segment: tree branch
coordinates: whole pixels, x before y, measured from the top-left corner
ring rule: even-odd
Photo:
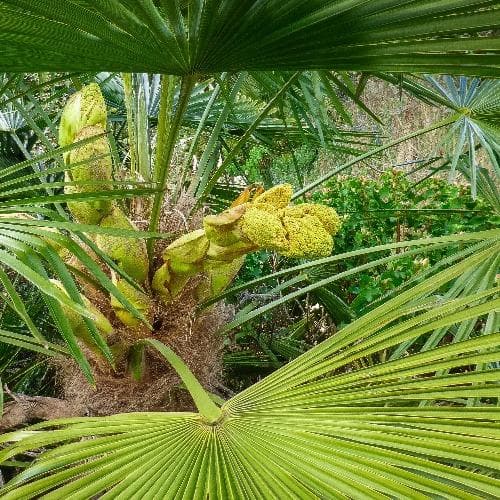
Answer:
[[[13,400],[5,405],[4,413],[0,422],[0,431],[4,432],[32,422],[88,415],[88,409],[83,405],[56,398],[36,396],[35,397],[12,393],[6,386],[4,391],[11,396]]]

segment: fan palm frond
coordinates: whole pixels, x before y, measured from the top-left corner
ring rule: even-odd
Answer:
[[[431,76],[426,76],[424,80],[410,76],[400,76],[385,74],[378,74],[378,76],[394,84],[399,85],[408,92],[429,104],[443,107],[451,112],[452,121],[440,145],[444,145],[449,151],[449,161],[450,179],[454,179],[458,167],[467,176],[471,183],[472,195],[476,196],[478,187],[479,165],[477,150],[482,149],[489,161],[495,178],[500,177],[500,166],[499,162],[500,150],[500,82],[496,80],[484,80],[462,77],[454,78],[448,75],[443,77]],[[463,155],[467,155],[467,166],[463,160]]]
[[[482,147],[488,155],[497,178],[500,176],[500,166],[496,156],[500,154],[500,128],[498,124],[500,119],[500,82],[496,80],[483,81],[461,77],[456,81],[450,77],[445,78],[442,83],[436,78],[428,77],[428,80],[442,97],[446,99],[450,108],[455,109],[459,116],[450,129],[447,137],[454,136],[454,148],[450,170],[450,175],[453,179],[460,156],[464,151],[468,153],[469,157],[471,188],[474,198],[477,193],[478,164],[476,154],[477,145]]]
[[[216,0],[195,0],[185,5],[182,1],[166,2],[114,0],[97,4],[92,0],[62,1],[1,0],[0,4],[1,22],[0,38],[2,69],[6,71],[115,71],[187,75],[193,73],[216,73],[225,71],[264,70],[329,69],[353,71],[457,72],[478,75],[493,75],[498,72],[498,39],[495,35],[479,36],[485,31],[498,29],[497,2],[480,0],[444,2],[429,0],[417,3],[391,0],[381,3],[366,2],[361,0],[339,3],[320,0],[282,2],[275,0],[260,2],[256,0],[220,2]]]
[[[394,497],[424,498],[431,496],[494,498],[500,494],[500,481],[493,476],[498,464],[498,407],[484,407],[480,401],[498,397],[499,376],[489,363],[499,358],[499,333],[450,344],[401,359],[353,370],[354,361],[436,329],[481,316],[500,307],[495,288],[439,303],[415,305],[416,298],[426,298],[484,258],[481,252],[472,255],[378,307],[276,372],[217,408],[181,362],[168,348],[155,341],[149,341],[175,366],[197,404],[200,413],[149,413],[125,414],[104,418],[81,418],[49,422],[2,436],[2,442],[11,444],[0,453],[3,462],[29,450],[46,448],[33,464],[17,476],[2,491],[4,498],[37,498],[46,493],[55,498],[88,498],[102,494],[104,498],[141,496],[205,498],[241,498]],[[478,398],[479,404],[465,407],[465,400],[471,396]],[[480,362],[488,367],[479,372],[468,369]],[[422,401],[433,401],[430,407],[418,407]]]

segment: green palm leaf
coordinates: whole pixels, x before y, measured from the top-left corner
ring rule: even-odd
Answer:
[[[346,277],[355,275],[359,272],[392,262],[406,256],[429,252],[461,242],[465,244],[465,248],[450,257],[439,262],[429,270],[427,274],[457,261],[472,253],[476,255],[481,252],[485,259],[494,259],[495,253],[492,249],[500,250],[498,239],[500,235],[500,231],[495,230],[476,233],[466,233],[435,238],[427,238],[377,246],[336,255],[302,264],[282,270],[231,288],[220,295],[206,302],[203,306],[210,305],[225,297],[231,296],[270,281],[280,279],[279,284],[269,292],[269,297],[277,297],[265,304],[252,304],[238,312],[233,320],[226,325],[225,329],[230,330],[264,314],[290,301],[309,293],[314,293]],[[405,249],[399,253],[393,253],[373,259],[366,263],[341,272],[332,272],[330,265],[340,262],[347,261],[355,256],[374,254],[395,249]],[[484,264],[479,261],[469,268],[474,271]],[[413,281],[420,281],[424,276],[416,275]],[[398,288],[393,295],[402,290]],[[374,302],[382,302],[382,298]],[[464,274],[469,270],[464,268]],[[339,310],[339,304],[335,305]],[[286,279],[282,278],[289,275]]]
[[[402,77],[380,73],[380,77],[394,84],[400,85],[406,90],[425,102],[436,105],[444,106],[453,114],[454,120],[438,148],[444,145],[449,150],[450,164],[450,180],[454,179],[458,167],[466,176],[470,180],[473,197],[477,194],[480,173],[476,149],[483,149],[490,162],[493,175],[497,179],[500,174],[500,167],[497,157],[500,151],[500,131],[498,124],[500,117],[500,82],[496,80],[489,80],[469,79],[462,77],[454,79],[448,75],[440,78],[427,76],[425,82],[431,86],[423,85],[416,77]],[[467,156],[467,169],[464,162],[460,163],[463,156]]]
[[[74,144],[67,148],[55,148],[52,143],[50,133],[55,134],[55,124],[42,107],[32,96],[34,86],[19,85],[19,89],[25,91],[29,97],[24,103],[19,94],[13,101],[17,111],[8,115],[11,119],[23,117],[35,131],[38,139],[47,151],[35,156],[31,154],[25,146],[22,150],[25,159],[16,163],[10,162],[0,170],[0,250],[4,272],[0,269],[0,284],[5,290],[5,301],[22,318],[33,338],[26,336],[19,337],[8,332],[1,336],[3,342],[20,347],[52,355],[54,351],[34,325],[23,302],[10,282],[9,275],[15,273],[30,282],[42,292],[47,308],[69,349],[61,348],[58,352],[70,353],[78,362],[90,381],[92,377],[89,364],[79,346],[61,305],[83,315],[91,336],[99,350],[112,362],[111,352],[93,322],[88,319],[92,317],[85,307],[71,275],[62,259],[54,249],[69,251],[90,272],[96,285],[115,296],[137,317],[144,318],[116,287],[100,267],[78,243],[82,242],[92,248],[109,266],[120,274],[124,274],[110,258],[103,254],[85,235],[98,233],[131,238],[161,238],[169,235],[105,228],[96,226],[77,224],[68,220],[68,216],[57,203],[83,200],[116,199],[152,194],[156,192],[151,185],[132,181],[113,181],[112,186],[92,181],[58,181],[60,174],[69,168],[62,163],[62,154],[76,148],[79,144]],[[85,186],[87,192],[68,194],[64,193],[64,186]],[[63,292],[47,278],[56,276],[68,293]],[[43,124],[39,127],[34,116],[43,116]],[[13,130],[15,123],[8,122],[8,126]],[[134,282],[129,276],[123,276],[127,281]],[[10,110],[10,103],[2,109]],[[43,101],[44,106],[49,102],[49,98]],[[91,141],[81,141],[80,146]],[[80,166],[89,162],[83,161]]]
[[[483,37],[480,33],[498,28],[497,2],[481,0],[438,2],[433,0],[368,2],[361,0],[338,2],[319,0],[260,1],[256,0],[235,1],[195,0],[188,3],[177,0],[169,2],[114,0],[99,3],[89,0],[38,0],[1,0],[0,5],[0,42],[1,68],[6,71],[117,71],[173,74],[210,73],[225,71],[319,69],[422,72],[434,73],[449,72],[491,76],[498,73],[498,36]]]
[[[500,309],[498,290],[489,282],[475,290],[464,287],[460,294],[437,295],[452,284],[465,279],[468,270],[490,265],[498,251],[498,230],[485,233],[379,247],[377,251],[409,246],[408,254],[456,242],[471,243],[451,265],[376,307],[327,340],[222,405],[216,406],[179,358],[169,348],[151,339],[141,344],[156,347],[176,369],[197,404],[199,413],[125,414],[107,418],[80,418],[46,423],[1,436],[0,462],[7,464],[27,451],[38,450],[40,456],[1,491],[2,498],[141,498],[499,498],[500,482],[498,477],[500,409],[492,406],[499,394],[499,333],[493,333],[491,317]],[[373,2],[361,0],[332,1],[184,0],[38,0],[0,0],[0,71],[112,71],[184,75],[177,108],[168,130],[165,119],[174,99],[174,79],[164,76],[159,116],[160,125],[155,178],[161,191],[166,187],[175,140],[198,74],[273,70],[332,69],[338,71],[443,72],[495,77],[499,70],[498,4],[497,0]],[[64,185],[45,182],[26,189],[8,177],[42,160],[29,159],[2,171],[3,211],[41,211],[51,222],[2,219],[0,240],[2,263],[40,288],[70,351],[90,380],[90,367],[78,346],[60,304],[86,315],[74,282],[58,255],[44,241],[54,239],[72,252],[95,273],[100,284],[115,294],[116,288],[65,231],[80,239],[97,228],[77,226],[37,205],[114,196],[153,194],[152,190],[43,196],[38,191]],[[442,338],[423,352],[363,368],[365,358],[456,327],[468,330],[453,343],[443,345]],[[1,330],[0,341],[54,355],[67,350],[48,343],[33,328],[30,336]],[[236,326],[308,291],[315,292],[339,278],[331,275],[253,311],[242,313],[230,326]],[[12,97],[8,100],[48,150],[44,157],[58,162],[63,149],[54,150],[35,120]],[[314,110],[318,85],[335,81],[321,72],[309,82],[298,81],[308,108]],[[206,175],[201,171],[199,194],[207,197],[222,173],[206,162]],[[308,268],[346,258],[344,254],[284,271],[301,273],[279,286],[299,283]],[[27,315],[6,274],[2,279],[10,306],[22,317]],[[154,239],[163,195],[156,192],[150,233],[141,236]],[[215,115],[213,144],[231,110],[223,105]],[[47,271],[58,273],[69,293],[69,297],[50,284]],[[489,325],[484,335],[472,339],[469,326],[485,319]],[[265,123],[265,113],[257,123],[254,116],[244,129],[249,136]],[[45,111],[29,101],[49,129],[53,123]],[[386,145],[353,160],[341,169],[385,149]],[[11,77],[0,86],[8,90],[18,81]],[[295,193],[301,195],[319,184],[325,177]],[[107,347],[97,333],[94,339],[104,353]],[[368,265],[376,265],[395,258],[391,255]],[[322,123],[313,123],[321,138]],[[65,170],[56,164],[51,173]],[[439,129],[451,120],[432,126]],[[49,225],[62,233],[46,230]]]
[[[498,333],[446,345],[400,359],[353,370],[353,361],[442,327],[482,316],[500,307],[496,288],[439,303],[415,306],[416,300],[433,294],[469,267],[482,260],[484,256],[478,252],[406,291],[357,320],[333,336],[216,409],[181,361],[166,347],[151,341],[176,367],[198,405],[200,413],[165,413],[125,414],[104,418],[80,418],[46,423],[3,436],[2,441],[10,444],[0,455],[3,462],[32,449],[46,449],[32,465],[4,487],[3,498],[70,498],[85,499],[102,494],[102,498],[148,497],[153,498],[388,498],[419,498],[440,497],[463,498],[496,498],[500,493],[500,481],[497,477],[500,408],[482,405],[480,401],[498,397],[499,371],[490,367],[500,354]],[[478,397],[478,405],[465,407],[465,398]],[[479,373],[469,368],[482,362],[487,367]],[[432,406],[418,407],[420,402],[432,400]]]

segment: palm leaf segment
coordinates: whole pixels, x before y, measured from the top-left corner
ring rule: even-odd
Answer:
[[[500,176],[500,167],[498,158],[500,153],[500,80],[482,80],[475,78],[469,79],[465,77],[454,78],[450,76],[438,77],[426,76],[425,78],[430,87],[423,85],[418,78],[385,74],[378,74],[378,76],[394,84],[398,84],[418,98],[428,103],[443,106],[452,112],[453,120],[442,142],[449,151],[449,164],[451,181],[455,176],[456,170],[460,169],[470,181],[472,193],[474,198],[481,187],[477,184],[486,182],[481,173],[477,149],[482,148],[491,164],[491,170],[494,177],[493,182]]]
[[[468,80],[464,77],[458,78],[458,84],[450,77],[445,78],[443,83],[439,82],[437,78],[427,77],[441,97],[445,99],[449,107],[456,110],[458,114],[457,120],[451,128],[447,137],[455,135],[455,150],[452,157],[451,166],[451,176],[455,173],[461,153],[468,150],[469,177],[471,181],[471,187],[474,198],[477,193],[477,180],[479,167],[476,155],[476,147],[481,146],[489,157],[495,177],[500,176],[500,167],[497,157],[500,152],[500,128],[498,124],[500,117],[500,80],[491,80],[481,82],[477,79]]]
[[[493,369],[500,352],[500,333],[485,335],[395,360],[353,370],[358,360],[439,328],[498,310],[500,303],[494,288],[446,302],[438,299],[436,293],[440,288],[500,249],[498,241],[492,241],[492,248],[482,250],[394,298],[360,318],[329,339],[224,404],[220,410],[202,395],[199,386],[165,347],[157,346],[179,371],[196,400],[201,413],[173,413],[122,414],[109,418],[76,419],[49,423],[3,436],[3,442],[14,442],[0,454],[3,461],[31,449],[50,449],[3,490],[3,499],[38,498],[47,492],[50,498],[90,498],[103,492],[102,498],[328,498],[499,498],[500,481],[494,477],[500,455],[498,427],[500,408],[490,406],[464,406],[467,397],[484,402],[498,396],[498,369]],[[478,372],[468,368],[482,362],[488,369]],[[422,402],[435,402],[423,407]]]
[[[115,71],[181,74],[250,70],[336,69],[340,70],[393,71],[440,73],[447,72],[492,76],[498,74],[500,45],[498,36],[480,36],[483,32],[498,29],[497,0],[439,1],[432,0],[367,2],[363,0],[336,2],[321,0],[267,0],[221,1],[217,0],[170,1],[136,0],[110,0],[98,3],[92,0],[0,0],[0,68],[5,71]]]

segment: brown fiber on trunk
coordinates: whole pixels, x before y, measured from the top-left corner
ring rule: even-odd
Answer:
[[[109,364],[82,345],[86,355],[92,366],[96,381],[96,388],[91,387],[74,361],[66,357],[54,360],[61,397],[86,407],[91,416],[101,416],[127,412],[156,411],[191,411],[196,409],[189,394],[182,386],[179,377],[165,359],[158,352],[151,348],[147,350],[144,374],[140,382],[135,381],[127,370],[127,360],[123,359],[117,363],[117,368],[114,372]],[[136,332],[137,335],[157,339],[170,347],[183,359],[200,382],[208,391],[216,392],[222,378],[223,336],[219,333],[220,329],[234,315],[231,306],[220,303],[197,315],[195,313],[197,303],[191,293],[192,288],[188,287],[174,303],[167,306],[160,302],[156,304],[152,331]],[[131,330],[115,323],[116,339],[130,346],[134,341]]]

